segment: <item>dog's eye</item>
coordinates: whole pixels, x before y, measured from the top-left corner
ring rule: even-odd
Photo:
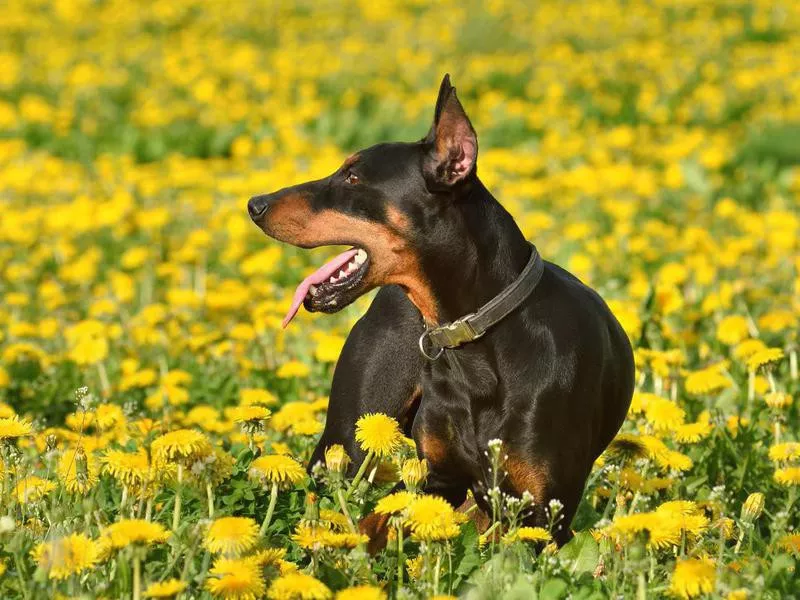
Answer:
[[[358,176],[356,175],[351,171],[349,171],[346,176],[345,181],[349,184],[356,184],[360,181],[359,180]]]

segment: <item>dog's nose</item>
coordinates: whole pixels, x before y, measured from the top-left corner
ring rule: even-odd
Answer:
[[[248,210],[249,214],[254,221],[259,219],[265,212],[268,206],[269,200],[269,195],[262,195],[258,196],[255,196],[250,199],[248,203]]]

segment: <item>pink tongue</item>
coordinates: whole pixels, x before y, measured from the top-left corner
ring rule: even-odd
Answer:
[[[294,294],[292,303],[290,308],[283,320],[282,325],[285,328],[297,313],[305,298],[309,291],[310,286],[322,283],[350,261],[357,253],[358,249],[351,249],[337,256],[329,261],[316,271],[304,279],[298,286]]]

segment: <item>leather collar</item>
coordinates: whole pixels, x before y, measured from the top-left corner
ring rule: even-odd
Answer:
[[[426,328],[419,340],[419,347],[422,354],[430,360],[437,360],[446,349],[452,349],[480,338],[489,329],[502,320],[522,304],[534,290],[540,281],[544,270],[544,262],[534,245],[530,244],[532,252],[528,262],[516,280],[475,312],[464,316],[452,322],[430,329]]]

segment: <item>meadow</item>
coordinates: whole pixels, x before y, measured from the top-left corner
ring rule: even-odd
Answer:
[[[71,598],[336,599],[425,598],[785,598],[800,597],[800,448],[798,356],[800,289],[800,4],[792,0],[442,1],[7,0],[0,18],[0,595],[9,599]],[[427,468],[392,420],[375,414],[359,422],[359,441],[373,458],[354,480],[346,475],[349,458],[334,447],[313,484],[304,467],[324,424],[331,373],[348,332],[370,301],[366,297],[337,315],[300,314],[285,331],[280,325],[297,281],[334,249],[300,250],[270,241],[248,220],[248,197],[333,172],[350,152],[379,141],[420,139],[430,126],[439,80],[448,71],[480,138],[479,175],[546,258],[567,268],[601,292],[633,341],[637,366],[636,392],[626,423],[589,478],[570,544],[556,549],[548,530],[520,525],[531,500],[491,494],[496,521],[487,534],[438,498],[422,494]],[[387,549],[371,558],[355,523],[374,510],[391,517]],[[488,449],[502,477],[502,440]],[[401,478],[408,491],[388,495]]]

